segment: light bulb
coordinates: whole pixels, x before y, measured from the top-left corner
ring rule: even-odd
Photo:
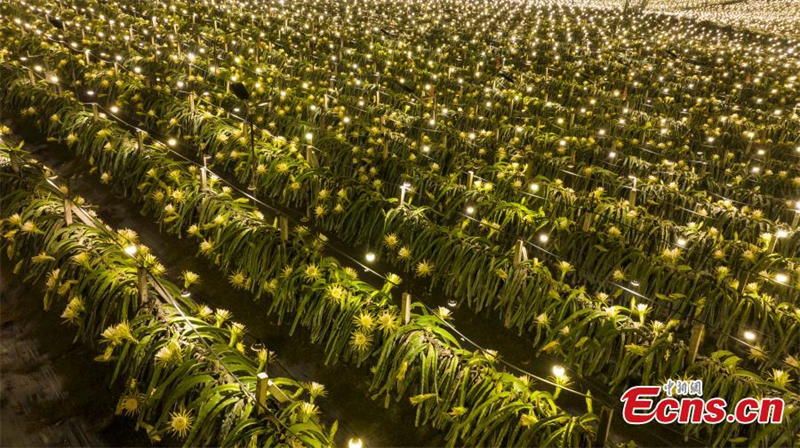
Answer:
[[[775,275],[775,280],[779,283],[787,283],[789,279],[787,275],[783,273],[779,273]]]
[[[549,236],[546,234],[540,234],[538,240],[542,243],[547,243],[549,240]]]
[[[363,443],[360,438],[350,438],[348,444],[348,448],[361,448],[363,447]]]
[[[466,209],[466,213],[470,215],[474,214],[475,210],[474,207],[470,206],[469,205]]]
[[[552,371],[553,375],[558,378],[561,378],[565,376],[565,371],[564,367],[559,365],[555,365],[554,367],[553,365]]]
[[[133,256],[138,252],[138,249],[136,245],[130,245],[126,247],[125,248],[124,250],[128,255]]]
[[[173,147],[177,145],[177,140],[174,138],[169,138],[167,142],[169,146]]]
[[[680,247],[685,247],[687,243],[687,241],[683,238],[678,238],[677,241],[677,245]]]
[[[756,334],[752,331],[748,330],[743,333],[744,338],[749,341],[754,341],[756,338]]]
[[[117,113],[119,112],[119,108],[116,106],[112,106],[111,105],[110,110],[113,113]]]
[[[309,132],[305,134],[305,139],[309,141],[312,141],[313,137],[313,134]]]
[[[540,188],[538,184],[536,183],[532,183],[529,188],[533,192],[538,192]]]
[[[366,261],[372,263],[370,262],[374,262],[376,258],[376,255],[372,252],[368,252],[365,257]]]

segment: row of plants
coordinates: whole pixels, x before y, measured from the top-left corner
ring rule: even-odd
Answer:
[[[369,51],[365,50],[363,53],[359,51],[354,52],[350,51],[345,52],[346,57],[355,60],[358,64],[358,69],[350,72],[359,72],[356,74],[360,75],[364,72],[370,72],[372,67],[372,61],[376,61],[375,65],[379,64],[379,58],[373,56],[379,55],[383,52],[385,55],[385,48],[382,48],[381,43],[375,43],[374,45],[370,43]],[[426,66],[418,67],[414,67],[414,70],[409,73],[402,73],[402,75],[408,74],[409,77],[403,79],[418,79],[417,87],[420,89],[423,82],[428,83],[427,79],[436,79],[436,74],[443,75],[443,71],[436,72],[434,71],[440,67],[436,67],[430,70],[426,70]],[[603,104],[599,105],[596,103],[597,99],[593,97],[591,102],[586,99],[585,104],[581,104],[583,111],[581,113],[577,107],[573,108],[573,115],[577,115],[579,120],[583,117],[596,115],[603,118],[604,113]],[[515,100],[520,100],[523,94],[517,94],[515,91],[516,96],[512,95],[507,92],[502,92],[498,95],[505,99],[505,105],[502,99],[491,106],[493,111],[497,106],[501,109],[499,113],[505,113],[506,111],[502,110],[504,106],[507,106],[510,98],[512,105]],[[465,84],[469,84],[470,80],[468,78],[464,83],[459,80],[459,84],[452,86],[453,88],[448,91],[447,86],[444,87],[438,86],[436,93],[437,99],[442,95],[446,100],[449,92],[463,92]],[[787,164],[776,166],[775,172],[787,171],[781,176],[776,176],[777,179],[791,180],[791,171],[793,168],[793,164]],[[369,79],[363,79],[363,82],[358,83],[358,87],[356,87],[356,83],[348,82],[350,89],[359,89],[367,93],[372,86],[371,85]],[[552,101],[541,101],[540,105],[548,105],[550,110],[555,110],[562,114],[564,108],[558,108]],[[610,126],[598,128],[606,130],[609,134],[613,134],[616,128],[621,127],[615,123]],[[303,64],[293,64],[299,76],[307,76],[308,69],[297,68],[297,66]],[[452,84],[455,84],[455,76],[451,76],[441,76],[441,81],[442,83],[448,80],[452,80]],[[313,62],[323,64],[325,63],[325,57],[321,58],[315,58]],[[314,76],[316,75],[312,70],[311,88],[314,88],[315,81]],[[587,135],[593,138],[596,134],[598,127],[593,128],[595,129]],[[364,99],[369,97],[371,95],[362,93],[360,100],[362,103]],[[619,101],[619,93],[618,90],[616,95],[612,95],[610,91],[607,96],[610,98],[615,96]],[[316,73],[324,72],[325,68],[323,67],[316,67]],[[654,122],[653,131],[659,131],[658,122]],[[781,157],[784,152],[776,151],[775,153],[775,157]],[[580,89],[580,86],[573,85],[569,90]],[[725,119],[722,124],[727,127],[730,123]],[[587,108],[599,113],[594,114],[590,112],[586,112]],[[421,101],[417,104],[424,105],[427,103],[426,101]],[[241,55],[246,54],[246,50],[238,52]],[[386,102],[390,102],[393,97],[389,96]],[[437,124],[437,128],[435,131],[431,130],[431,132],[440,132]],[[647,138],[640,138],[639,141],[647,141]],[[509,129],[514,127],[511,125],[504,126]],[[463,71],[463,67],[454,67],[462,71]],[[487,99],[492,99],[488,93],[486,95]],[[487,136],[492,135],[498,135],[493,133],[487,133]],[[404,66],[399,66],[401,70],[405,68]],[[365,64],[364,69],[362,69],[362,63]],[[413,86],[415,84],[409,82],[408,84]],[[563,130],[563,126],[559,126],[557,127]],[[749,171],[749,165],[747,169],[741,171]],[[352,61],[348,59],[348,65]],[[650,151],[651,153],[656,154],[656,152]],[[365,57],[365,53],[370,56]],[[532,89],[526,89],[530,92]],[[562,115],[561,119],[563,120],[564,116]],[[274,38],[277,36],[272,36],[270,37]],[[569,116],[569,112],[565,115]],[[636,118],[635,114],[632,118]],[[658,159],[659,163],[662,159]],[[444,94],[439,92],[444,91]],[[255,34],[250,37],[253,38]],[[283,48],[289,48],[288,46]],[[302,48],[300,45],[298,48]],[[453,66],[448,68],[454,68]],[[552,96],[556,98],[556,95]],[[518,102],[522,103],[524,102],[520,101]],[[789,148],[793,150],[795,148]],[[657,152],[661,154],[661,151]],[[735,168],[734,171],[738,171]],[[392,85],[389,86],[391,89]],[[361,49],[355,48],[359,50]],[[795,185],[794,189],[796,189]]]
[[[790,334],[787,338],[788,340],[792,340],[791,336]],[[763,316],[767,315],[767,313],[761,313],[762,317]],[[141,94],[139,93],[141,92],[136,92],[134,96]],[[169,109],[174,111],[176,109]],[[775,345],[779,345],[781,344],[777,344]],[[730,320],[727,321],[730,322]],[[178,115],[180,115],[179,113]]]
[[[778,247],[781,247],[786,248],[786,247],[790,248],[793,246],[790,244],[783,244]],[[767,240],[769,240],[769,235],[766,235]],[[764,235],[759,235],[762,237],[764,237]],[[675,240],[673,239],[669,239],[673,241]],[[791,251],[791,249],[788,250]],[[764,243],[767,244],[769,243]],[[744,251],[743,249],[742,251]]]
[[[251,52],[252,55],[252,48],[250,48]],[[222,45],[220,43],[220,49]],[[242,34],[243,36],[245,35],[243,34]],[[227,48],[227,43],[226,46]]]
[[[758,352],[758,351],[757,350],[757,352]]]
[[[522,286],[516,283],[510,282],[509,286],[505,287],[505,294],[511,297],[515,297],[515,289],[526,289],[525,299],[529,299],[536,294],[536,297],[545,297],[543,301],[537,302],[532,299],[528,306],[536,308],[523,310],[528,314],[528,321],[532,320],[538,317],[538,326],[542,327],[549,324],[548,309],[551,313],[553,308],[563,303],[559,296],[552,297],[552,294],[545,290],[540,292],[538,290],[542,282],[549,282],[552,284],[567,286],[562,281],[552,277],[546,267],[537,262],[533,266],[532,273],[543,276],[541,281],[537,282],[524,278],[529,275],[527,270],[520,270],[518,276],[518,280],[523,282]],[[425,258],[420,258],[414,261],[406,261],[405,269],[410,272],[417,274],[417,277],[423,277],[427,275],[434,277],[436,274],[430,272],[426,272],[426,268],[431,271],[430,266],[438,266],[453,263],[464,262],[458,260],[458,253],[442,251],[441,254],[447,254],[448,259],[437,258],[433,258],[429,261]],[[175,123],[182,122],[184,116],[186,121],[198,125],[201,111],[193,115],[187,110],[178,113],[180,104],[174,104],[171,106],[166,106],[164,110],[176,117],[180,117]],[[545,334],[544,328],[540,328],[537,332],[537,343],[542,340],[541,346],[547,346],[546,341],[552,349],[558,348],[558,344],[552,343],[552,339],[543,339],[546,338],[558,338],[563,337],[556,334]],[[605,351],[599,356],[595,353],[591,354],[593,361],[586,365],[596,364],[602,359],[601,365],[606,365],[608,359],[611,355],[611,351]],[[218,143],[218,139],[214,139],[213,134],[209,141],[201,141],[200,145],[205,144],[205,149],[210,154],[214,154],[213,145]],[[503,267],[507,269],[511,269],[511,262],[507,257],[503,257]],[[582,335],[579,329],[570,333],[569,337],[580,339]],[[130,92],[130,96],[142,98],[144,94],[140,91]],[[124,103],[119,99],[126,97],[125,93],[120,92],[115,103]],[[370,204],[363,204],[361,211],[365,216]],[[566,293],[575,297],[585,296],[579,291],[571,295],[568,289]],[[229,128],[232,132],[239,132],[236,127],[231,125]],[[450,283],[456,287],[458,279],[453,278]],[[624,381],[624,376],[617,374],[617,381]],[[157,120],[152,120],[150,126],[158,126]],[[598,304],[593,308],[598,309],[603,309],[602,305]],[[571,307],[563,311],[572,310],[574,306],[580,306],[576,303]],[[580,351],[570,356],[577,356],[585,352]],[[598,367],[594,366],[587,369],[592,372]],[[620,368],[618,372],[625,372],[625,368]],[[602,317],[602,313],[593,317],[595,318]],[[161,100],[169,101],[165,95]],[[276,191],[286,191],[286,189],[276,189]],[[417,257],[424,257],[426,253],[423,253]],[[588,328],[590,327],[587,322],[583,324]],[[638,311],[627,310],[634,314]],[[479,262],[475,262],[471,265],[479,265]],[[600,302],[604,305],[610,305],[606,302]],[[646,332],[644,337],[651,337]],[[413,251],[418,248],[414,246],[411,250]],[[615,344],[607,344],[610,346],[615,346]],[[161,115],[157,111],[156,116]],[[231,139],[235,146],[235,140]],[[495,287],[500,287],[497,285],[491,285]],[[277,163],[274,160],[270,163]],[[325,189],[324,184],[321,189]],[[544,319],[540,316],[544,314]],[[583,335],[588,339],[588,335]],[[253,288],[257,287],[253,284]],[[345,217],[345,224],[347,218]],[[560,291],[561,289],[555,290]],[[469,287],[469,285],[464,286]]]
[[[747,283],[748,282],[739,279],[738,276],[734,275],[735,278],[736,276],[736,280],[739,280],[739,284],[742,285],[742,289]],[[744,255],[752,254],[753,251],[748,249],[746,251],[743,247],[740,251],[741,252],[746,252],[748,253]],[[748,270],[747,275],[753,274],[756,275],[760,275],[753,272],[755,271]],[[720,254],[724,254],[726,250],[719,249],[722,251],[716,251],[716,253]],[[787,244],[783,244],[779,246],[782,247],[791,247],[791,245]],[[735,264],[734,270],[734,274],[736,274],[737,270],[738,264]],[[730,272],[730,268],[726,266],[722,266],[724,267],[720,269],[726,269]],[[691,247],[703,247],[701,246],[703,245],[699,246],[692,245]],[[763,244],[767,245],[770,243],[765,243]],[[763,271],[761,272],[765,272],[767,271]],[[711,271],[711,269],[708,270]],[[762,266],[763,268],[763,263]]]
[[[100,143],[102,143],[101,141]],[[245,279],[245,281],[246,281],[246,280]]]
[[[277,377],[269,379],[285,396],[287,402],[268,401],[259,406],[255,399],[256,373],[264,371],[271,353],[263,348],[255,349],[244,344],[246,328],[232,319],[230,312],[198,304],[181,292],[181,288],[164,278],[165,268],[138,239],[136,233],[128,229],[113,231],[102,228],[106,224],[83,223],[76,215],[72,224],[65,223],[65,188],[46,181],[53,174],[30,162],[22,146],[10,147],[4,140],[0,145],[0,156],[4,162],[0,170],[4,186],[0,227],[7,256],[14,264],[14,272],[29,282],[45,285],[44,308],[63,307],[62,319],[76,328],[76,338],[96,347],[102,352],[95,360],[111,364],[111,381],[115,391],[122,391],[115,414],[134,418],[137,428],[146,431],[152,441],[178,442],[186,446],[208,445],[287,446],[332,447],[336,424],[329,428],[319,422],[319,407],[314,400],[325,394],[324,386]],[[196,274],[187,271],[183,273],[185,288],[200,280]],[[138,272],[143,265],[153,279],[142,285]],[[141,287],[147,288],[148,301],[142,302]],[[73,208],[85,201],[77,196]]]
[[[320,95],[315,95],[311,101],[306,100],[305,104],[301,105],[304,107],[297,106],[299,107],[293,108],[299,111],[316,110],[320,110],[316,108],[322,104],[314,104],[314,101],[320,101],[315,99],[320,97]],[[325,78],[324,74],[318,73],[312,76],[310,81],[312,85],[307,88],[304,88],[303,91],[308,91],[316,93],[320,91],[320,87],[314,87],[314,84],[319,84],[320,80],[315,78],[315,76],[321,79]],[[273,93],[273,100],[278,94],[278,90],[280,90],[280,94],[283,95],[287,93],[287,90],[289,91],[289,95],[291,95],[291,89],[282,89],[283,85],[279,83],[279,87],[277,87]],[[304,85],[309,83],[308,75],[304,72],[308,72],[309,67],[305,67],[303,70],[302,65],[303,64],[299,64],[301,68],[296,67],[293,69],[303,74],[306,76]],[[359,103],[365,103],[363,95],[357,99]],[[226,75],[229,73],[224,69],[220,69],[220,72]],[[369,105],[364,107],[368,109],[372,107],[372,102],[369,102]],[[265,76],[272,75],[273,73],[269,71],[265,73]],[[308,114],[315,115],[319,115],[319,112],[311,112]],[[391,96],[383,102],[386,103],[390,102]],[[416,128],[411,127],[406,130],[408,131],[412,131]],[[552,143],[557,143],[559,139],[554,139]],[[264,79],[258,79],[257,82],[264,82]],[[365,87],[364,90],[367,91],[371,87]],[[234,74],[238,76],[240,73],[235,71]],[[286,119],[291,118],[293,119],[298,117],[291,116]],[[437,163],[437,166],[447,165],[445,164],[441,164]],[[259,116],[258,119],[262,119],[264,118]],[[348,83],[352,85],[352,83],[348,81]],[[304,111],[303,115],[307,115]],[[298,82],[299,85],[299,78],[297,78]],[[264,90],[259,88],[259,91]],[[381,116],[381,113],[376,114]],[[236,58],[240,58],[237,55]],[[395,132],[394,135],[398,135]],[[630,188],[627,185],[626,188]],[[191,46],[191,44],[186,46]],[[312,107],[307,107],[310,105]],[[646,192],[642,194],[647,194]],[[760,232],[757,236],[761,234]],[[369,123],[366,124],[369,126]],[[525,134],[523,131],[523,135]],[[436,148],[437,150],[440,148]],[[403,160],[402,158],[399,160]],[[233,57],[233,55],[230,56]],[[355,100],[355,98],[352,99]],[[355,120],[355,118],[352,119]],[[422,160],[422,158],[419,159]]]
[[[230,127],[231,131],[231,135],[236,135],[237,131],[239,137],[244,137],[244,134],[236,130],[236,126],[232,126]],[[245,173],[241,175],[244,180],[248,177],[246,173]],[[247,164],[241,164],[243,165],[242,169],[247,169]],[[434,266],[441,266],[441,264],[435,262]],[[171,116],[168,112],[164,115]],[[245,155],[246,157],[246,151],[242,151]],[[155,72],[157,73],[161,72],[159,71],[160,72]],[[217,121],[217,119],[214,120]],[[562,276],[563,278],[563,273]]]
[[[369,363],[374,370],[374,389],[387,400],[409,396],[419,413],[419,421],[446,430],[449,445],[481,443],[494,446],[539,444],[579,446],[589,442],[596,417],[591,412],[575,417],[561,411],[550,393],[536,389],[534,380],[514,377],[496,369],[496,354],[461,349],[456,339],[440,325],[442,316],[418,315],[403,325],[389,294],[393,281],[379,291],[357,279],[357,271],[320,254],[320,240],[301,227],[295,228],[284,250],[278,230],[261,213],[245,202],[232,198],[229,188],[217,186],[211,177],[207,191],[202,190],[197,171],[170,159],[158,145],[149,145],[137,150],[134,136],[106,119],[94,120],[92,114],[65,97],[56,95],[41,86],[32,86],[23,78],[12,81],[2,103],[11,107],[18,101],[39,105],[35,114],[59,115],[58,123],[46,119],[43,129],[48,135],[70,142],[76,154],[93,161],[105,178],[142,203],[145,211],[154,212],[167,231],[185,232],[199,239],[199,251],[227,273],[232,285],[255,290],[271,298],[270,310],[310,329],[314,341],[325,345],[329,363],[343,358],[356,364]],[[263,263],[267,259],[276,259],[275,248],[286,251],[286,265]],[[491,425],[482,424],[489,413],[493,416]],[[4,80],[13,73],[4,70]]]

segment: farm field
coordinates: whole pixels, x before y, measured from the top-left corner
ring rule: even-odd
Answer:
[[[8,398],[0,408],[7,446],[52,445],[366,447],[391,446],[714,446],[780,447],[800,445],[800,3],[793,0],[755,2],[487,0],[114,1],[110,0],[27,0],[0,3],[0,224],[3,284],[0,382]],[[728,405],[717,422],[659,416],[633,423],[631,387],[671,385],[684,381],[691,389],[667,386],[659,398],[696,395]],[[764,399],[759,421],[745,421],[735,405]]]

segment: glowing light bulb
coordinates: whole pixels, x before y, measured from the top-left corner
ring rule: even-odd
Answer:
[[[537,183],[534,183],[529,186],[531,187],[529,187],[532,192],[538,192],[540,187],[539,186]]]
[[[174,138],[169,138],[167,142],[169,146],[173,147],[177,145],[177,140]]]
[[[374,262],[376,258],[376,255],[372,252],[368,252],[365,257],[366,261],[372,263],[370,262]]]
[[[779,273],[775,275],[775,281],[776,281],[783,284],[787,283],[789,279],[787,275],[783,273]]]
[[[748,330],[743,333],[744,338],[749,341],[753,341],[756,340],[756,334],[752,331]]]
[[[124,250],[128,255],[133,256],[138,252],[138,249],[136,245],[130,245],[126,247],[125,248]]]
[[[685,247],[687,243],[687,241],[683,238],[678,238],[677,241],[677,245],[680,247]]]
[[[554,367],[553,365],[552,371],[553,375],[558,378],[563,378],[565,375],[565,369],[564,367],[559,365],[555,365]]]
[[[466,209],[466,213],[469,215],[470,215],[474,214],[475,210],[474,207],[470,206],[469,205]]]
[[[538,238],[541,243],[547,243],[549,240],[549,236],[546,234],[540,234]]]
[[[117,113],[119,112],[119,108],[115,105],[110,107],[110,111],[113,113]]]
[[[313,137],[313,134],[309,132],[305,134],[305,139],[308,141],[312,141]]]
[[[363,443],[360,438],[350,438],[348,444],[348,448],[363,448]]]

